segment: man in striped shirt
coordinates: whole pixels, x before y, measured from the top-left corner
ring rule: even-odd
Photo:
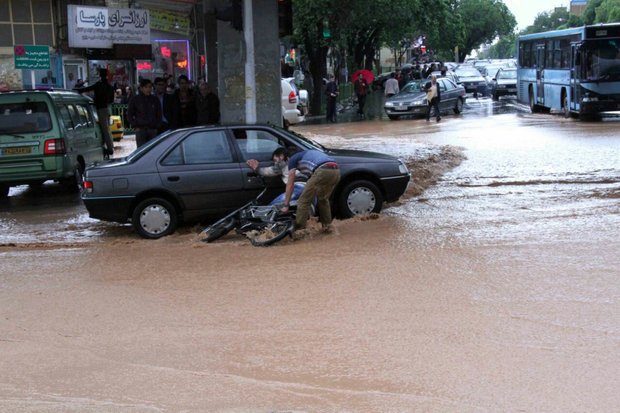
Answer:
[[[286,187],[284,207],[281,212],[287,212],[293,191],[295,176],[298,170],[300,174],[309,178],[297,204],[296,229],[301,229],[305,228],[309,216],[310,206],[316,197],[319,214],[319,218],[322,225],[325,230],[330,230],[332,221],[331,210],[329,199],[340,178],[340,173],[338,165],[333,158],[318,150],[306,150],[292,155],[289,159],[288,167],[289,173],[288,181]]]

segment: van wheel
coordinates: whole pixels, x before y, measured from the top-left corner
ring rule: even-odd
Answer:
[[[61,180],[61,184],[64,188],[70,192],[77,192],[81,190],[83,185],[83,172],[82,167],[79,165],[74,168],[74,172],[72,177]]]
[[[8,197],[10,186],[5,184],[0,184],[0,199]]]
[[[137,232],[144,238],[153,239],[157,239],[173,233],[176,229],[177,225],[177,217],[175,207],[168,201],[162,198],[149,198],[139,203],[133,211],[132,219],[132,223]]]

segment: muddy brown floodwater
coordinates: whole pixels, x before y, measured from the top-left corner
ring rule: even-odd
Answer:
[[[70,226],[52,222],[48,235],[41,219],[10,208],[0,215],[0,224],[5,230],[0,248],[0,412],[619,412],[620,358],[620,143],[617,120],[586,124],[554,116],[509,114],[483,118],[447,117],[439,124],[414,120],[302,126],[296,129],[327,145],[384,151],[405,158],[415,173],[406,197],[377,216],[335,222],[335,233],[325,235],[312,226],[307,236],[259,249],[235,234],[213,244],[200,243],[199,228],[193,226],[158,241],[141,240],[128,227],[89,220],[81,206],[72,206]],[[6,233],[32,224],[38,235],[18,238]]]

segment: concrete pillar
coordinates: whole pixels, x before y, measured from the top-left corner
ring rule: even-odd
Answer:
[[[278,125],[282,125],[278,25],[277,2],[272,0],[254,0],[253,4],[254,12],[254,36],[257,113],[257,123],[270,123]],[[218,90],[221,108],[221,123],[245,123],[245,55],[246,51],[242,32],[234,30],[228,22],[217,21],[217,36]]]

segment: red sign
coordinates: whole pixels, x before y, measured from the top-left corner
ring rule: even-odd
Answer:
[[[143,62],[137,64],[137,69],[143,71],[148,71],[152,70],[152,63],[150,62]]]
[[[170,48],[163,46],[161,48],[161,53],[163,57],[169,57],[171,56],[171,52]]]

